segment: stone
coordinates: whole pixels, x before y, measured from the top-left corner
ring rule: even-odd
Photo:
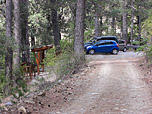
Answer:
[[[37,95],[40,96],[42,97],[46,95],[46,92],[44,91],[42,92],[41,92]]]
[[[6,101],[5,106],[12,106],[12,102],[7,102]]]
[[[19,109],[18,107],[18,112],[23,114],[27,114],[27,111],[26,110],[22,105]]]
[[[31,100],[26,100],[23,102],[30,104],[35,104],[35,102]]]

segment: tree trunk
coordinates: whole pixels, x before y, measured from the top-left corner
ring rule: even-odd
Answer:
[[[77,4],[76,15],[75,30],[75,37],[74,46],[74,50],[75,56],[82,59],[83,61],[84,59],[84,19],[85,5],[85,0],[77,0]]]
[[[31,39],[31,47],[34,47],[35,45],[35,36],[34,38],[33,34],[30,35]]]
[[[133,42],[133,27],[134,15],[134,2],[135,1],[131,0],[132,11],[131,24],[131,42]]]
[[[14,52],[13,62],[14,66],[14,70],[18,70],[20,66],[20,52],[21,44],[20,46],[21,40],[20,42],[21,38],[21,34],[20,19],[20,4],[19,0],[13,0],[14,8],[14,20],[15,18],[14,23],[14,33],[15,37],[14,35],[15,39],[15,47],[16,45]]]
[[[13,54],[12,47],[8,44],[6,48],[5,55],[5,72],[6,82],[10,83],[8,82],[13,79],[12,74],[12,66]],[[9,37],[8,41],[10,41],[10,39],[12,36],[12,0],[6,0],[6,35],[8,39]],[[8,84],[5,88],[5,90],[4,90],[6,95],[7,95],[11,92],[10,91]]]
[[[95,36],[98,37],[99,35],[99,26],[100,28],[99,21],[99,16],[97,12],[95,15]]]
[[[112,34],[115,35],[116,35],[116,28],[115,24],[116,20],[114,16],[112,18],[112,24],[111,22],[112,26]]]
[[[54,42],[56,49],[56,51],[59,51],[60,49],[60,44],[61,36],[58,23],[58,18],[57,11],[54,9],[52,9],[52,22],[53,30]]]
[[[141,6],[139,6],[139,10],[138,23],[138,41],[140,41],[141,35]]]
[[[122,39],[124,39],[127,43],[128,31],[127,18],[127,12],[125,11],[126,9],[127,1],[124,1],[123,8],[124,6],[124,11],[122,15],[123,15],[123,22],[122,26],[123,24],[122,28],[123,26],[122,31]]]
[[[123,13],[123,26],[122,33],[122,37],[127,43],[127,37],[128,32],[127,28],[128,30],[127,23],[127,13]]]
[[[107,27],[106,28],[106,34],[109,34],[109,17],[107,15],[105,21]]]
[[[103,22],[103,18],[104,17],[100,16],[100,29],[101,27],[100,31],[100,35],[102,35],[102,29],[103,24],[102,20]]]
[[[30,47],[29,42],[28,27],[28,0],[20,0],[20,4],[21,14],[21,39],[22,49],[21,47],[22,51],[21,49],[22,55],[22,61],[28,63],[30,62],[30,54],[29,45]]]

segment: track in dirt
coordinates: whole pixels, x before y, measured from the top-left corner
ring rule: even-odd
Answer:
[[[84,89],[80,96],[70,103],[65,105],[67,106],[59,109],[55,112],[52,112],[52,114],[84,114],[148,114],[152,113],[152,96],[148,86],[144,81],[142,81],[143,76],[141,72],[136,65],[137,60],[138,60],[141,55],[132,55],[135,57],[131,58],[133,59],[124,57],[123,59],[113,59],[107,58],[110,60],[100,60],[96,61],[96,60],[90,62],[89,65],[96,68],[91,68],[89,72],[87,72],[87,78],[90,79],[89,85],[88,87]]]
[[[117,55],[87,55],[86,57],[90,62],[88,63],[88,67],[82,70],[78,73],[73,76],[73,78],[70,78],[48,91],[45,96],[41,97],[37,97],[36,104],[27,104],[25,103],[20,105],[27,108],[31,114],[152,114],[152,95],[149,86],[142,80],[144,77],[141,71],[138,67],[137,63],[143,56],[143,54],[139,54],[131,52],[121,53],[121,52]],[[10,114],[17,114],[15,112]]]

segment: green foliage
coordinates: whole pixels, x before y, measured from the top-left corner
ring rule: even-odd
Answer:
[[[51,14],[50,9],[46,9],[48,8],[45,6],[47,3],[47,0],[45,5],[44,2],[40,1],[36,1],[30,0],[29,9],[28,8],[29,12],[29,18],[28,16],[29,25],[28,23],[29,27],[29,35],[35,38],[36,38],[36,40],[35,45],[38,46],[51,44],[53,40],[52,36],[52,32],[51,29],[53,28],[50,28],[50,24],[51,18],[49,18],[49,14]],[[44,10],[43,8],[44,6]]]
[[[45,65],[50,66],[54,66],[57,60],[57,57],[54,56],[56,56],[55,53],[55,48],[51,48],[47,53],[45,58],[43,62]]]
[[[18,67],[17,71],[13,71],[13,75],[15,75],[16,79],[6,81],[5,76],[5,53],[7,48],[11,48],[14,49],[15,47],[13,43],[13,38],[11,37],[6,37],[4,33],[2,31],[0,34],[0,100],[2,99],[5,93],[4,92],[4,88],[9,86],[11,89],[12,94],[20,93],[19,94],[19,96],[23,94],[22,93],[26,92],[27,91],[26,84],[23,77],[22,77],[23,75],[23,73],[20,67],[19,69]],[[12,85],[14,82],[14,80],[16,84],[17,82],[17,85],[14,89]]]
[[[140,41],[135,41],[130,44],[134,45],[140,45]]]
[[[143,23],[142,29],[142,33],[145,38],[147,38],[147,44],[144,48],[144,52],[145,52],[150,62],[152,62],[152,58],[151,60],[152,56],[152,39],[151,41],[152,37],[152,15],[151,17],[152,13],[152,10],[149,10],[149,16]]]
[[[61,40],[60,43],[61,48],[62,52],[65,51],[69,50],[72,51],[73,49],[74,39],[66,39],[68,40],[64,39],[66,40]]]
[[[0,101],[3,97],[4,89],[5,83],[6,85],[5,76],[5,66],[4,68],[5,64],[5,50],[4,52],[5,48],[5,37],[3,33],[0,33]]]
[[[87,41],[89,38],[89,40],[93,37],[94,33],[94,21],[92,20],[87,20],[85,21],[86,27],[86,29],[84,33],[84,41]]]
[[[85,62],[75,57],[72,49],[71,46],[73,43],[72,44],[68,42],[67,44],[66,41],[64,41],[63,40],[61,44],[63,50],[64,49],[60,55],[56,56],[55,52],[55,48],[50,49],[47,53],[45,58],[44,63],[47,67],[48,65],[48,71],[50,71],[56,74],[57,78],[59,79],[67,75],[72,73],[73,72],[79,68],[77,67]],[[65,43],[63,45],[63,42]]]
[[[144,51],[146,55],[148,60],[150,63],[151,65],[152,63],[152,45],[148,45],[146,44],[137,49],[137,51],[140,51],[138,52],[143,51]]]
[[[149,58],[151,58],[152,57],[152,45],[148,46],[148,47],[146,51]],[[152,59],[151,59],[151,60],[152,60]]]
[[[12,84],[16,84],[16,86],[14,87],[10,87],[11,89],[11,93],[15,98],[19,98],[25,94],[23,93],[26,93],[28,91],[26,83],[26,79],[24,77],[24,73],[22,67],[18,67],[20,68],[15,70],[17,71],[13,71],[13,75],[15,75],[15,79],[7,83],[9,83],[9,87],[11,83]]]
[[[65,34],[64,35],[65,38],[71,40],[75,39],[74,38],[74,26],[75,28],[74,23],[73,21],[70,21],[66,23],[66,27],[67,27],[64,31]]]
[[[0,102],[3,97],[4,93],[4,87],[6,83],[5,78],[5,74],[4,69],[0,69]]]

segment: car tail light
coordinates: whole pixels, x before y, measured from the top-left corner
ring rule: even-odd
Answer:
[[[118,47],[119,47],[118,43],[117,46]]]

